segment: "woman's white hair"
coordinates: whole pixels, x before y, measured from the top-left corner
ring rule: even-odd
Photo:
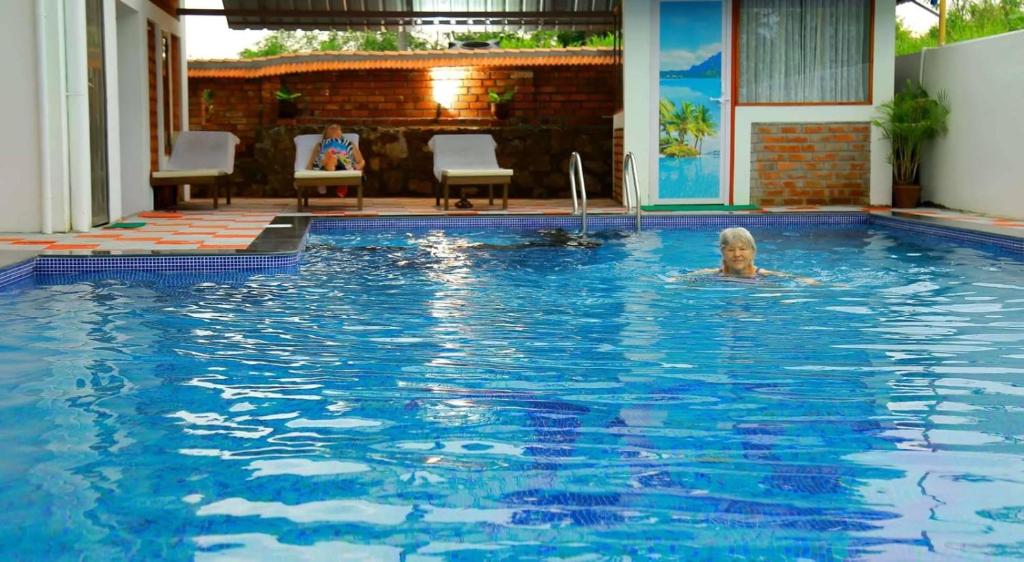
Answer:
[[[756,243],[753,237],[749,231],[742,227],[733,227],[724,229],[720,232],[719,241],[720,250],[731,245],[741,244],[750,247],[756,254]]]

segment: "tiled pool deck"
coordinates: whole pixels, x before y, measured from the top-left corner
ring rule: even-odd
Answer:
[[[310,212],[296,213],[293,199],[237,199],[232,206],[214,211],[202,200],[192,202],[179,212],[149,212],[121,219],[125,223],[145,223],[135,228],[97,228],[87,233],[43,234],[0,234],[0,267],[0,286],[24,272],[10,267],[37,256],[44,257],[34,271],[61,270],[70,262],[58,258],[104,257],[91,262],[90,268],[115,268],[128,264],[125,256],[147,256],[133,258],[132,267],[163,270],[185,268],[218,269],[246,265],[253,267],[288,265],[282,262],[283,256],[265,257],[267,264],[254,257],[258,254],[292,253],[288,263],[296,262],[295,250],[301,243],[308,217],[352,217],[364,222],[367,218],[396,219],[415,217],[478,217],[482,219],[508,217],[549,217],[552,221],[570,214],[570,200],[512,200],[509,211],[478,204],[476,209],[444,212],[433,206],[433,200],[404,198],[366,199],[364,211],[339,206],[340,200],[314,205]],[[1024,246],[1024,221],[991,217],[940,209],[926,208],[894,211],[860,207],[823,207],[801,206],[768,208],[760,211],[729,211],[735,215],[753,215],[801,213],[871,213],[883,217],[889,215],[915,219],[921,232],[926,234],[937,226],[965,231],[962,237],[968,239],[975,235],[993,235],[1018,240],[1007,246],[1012,250]],[[625,210],[612,200],[592,200],[588,211],[596,217],[622,216]],[[724,212],[644,212],[651,222],[655,217],[720,214]]]

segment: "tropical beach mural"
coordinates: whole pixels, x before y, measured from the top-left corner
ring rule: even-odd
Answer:
[[[720,101],[722,94],[722,2],[666,1],[660,3],[659,102],[658,107],[659,131],[659,200],[720,199],[721,136],[722,108]]]

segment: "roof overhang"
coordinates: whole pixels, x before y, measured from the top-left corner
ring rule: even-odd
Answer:
[[[618,0],[223,0],[223,9],[179,8],[178,16],[191,15],[225,16],[231,29],[323,29],[364,30],[397,29],[428,25],[453,25],[463,27],[507,28],[522,29],[554,28],[568,30],[615,30]]]

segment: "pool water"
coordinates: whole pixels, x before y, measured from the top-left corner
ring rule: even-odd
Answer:
[[[979,560],[1024,558],[1024,262],[981,249],[864,226],[757,230],[760,266],[818,278],[819,287],[788,281],[737,283],[679,275],[716,264],[715,232],[674,230],[599,234],[585,241],[559,233],[343,233],[313,236],[299,272],[232,276],[110,273],[35,280],[0,294],[0,358],[0,558],[26,560],[728,560]]]

